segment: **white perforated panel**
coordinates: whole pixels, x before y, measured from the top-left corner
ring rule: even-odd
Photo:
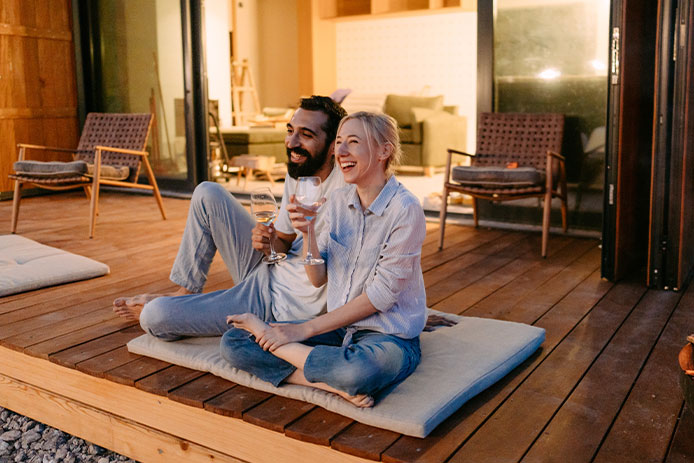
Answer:
[[[433,95],[444,94],[444,105],[459,105],[459,114],[466,116],[468,121],[468,149],[474,150],[476,101],[476,13],[457,12],[416,16],[368,19],[360,21],[338,22],[336,29],[337,81],[339,88],[351,88],[355,93],[384,93]]]

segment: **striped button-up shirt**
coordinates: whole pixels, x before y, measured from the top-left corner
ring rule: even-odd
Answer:
[[[323,208],[325,227],[317,240],[320,252],[326,263],[328,280],[327,311],[335,310],[364,292],[378,312],[353,324],[356,329],[369,329],[410,339],[420,334],[426,322],[426,299],[421,266],[421,248],[425,234],[425,217],[418,199],[403,186],[395,177],[391,176],[379,195],[366,210],[362,207],[354,184],[335,190],[330,199]]]

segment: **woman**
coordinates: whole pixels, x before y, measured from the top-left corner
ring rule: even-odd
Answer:
[[[313,255],[321,254],[326,264],[305,266],[307,274],[314,286],[328,285],[327,313],[309,321],[269,325],[250,314],[228,316],[227,322],[234,325],[222,338],[222,354],[233,366],[251,373],[277,386],[284,382],[311,386],[338,394],[359,407],[373,407],[375,394],[400,382],[412,373],[420,361],[419,335],[426,323],[425,293],[420,262],[421,247],[425,234],[425,219],[419,201],[391,174],[400,157],[398,129],[394,119],[386,115],[360,112],[345,117],[339,126],[335,147],[335,155],[348,186],[335,191],[323,209],[325,228],[322,234],[308,243],[308,228],[313,224],[304,217],[313,215],[293,202],[288,208],[293,226],[304,234],[304,255],[308,244]]]

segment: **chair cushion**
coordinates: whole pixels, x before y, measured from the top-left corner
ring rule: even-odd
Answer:
[[[18,161],[13,164],[14,171],[21,177],[31,177],[33,176],[42,178],[47,177],[53,178],[72,177],[87,173],[87,163],[83,161],[62,162],[52,161],[26,161]]]
[[[411,127],[415,122],[411,111],[413,107],[439,110],[443,110],[443,95],[431,97],[414,96],[389,94],[386,99],[384,112],[394,118],[398,122],[398,126],[403,127]]]
[[[465,185],[471,185],[490,188],[532,186],[542,185],[544,182],[544,174],[533,167],[527,167],[509,168],[489,166],[457,166],[452,168],[451,179],[455,182]]]
[[[102,163],[100,178],[112,180],[124,180],[128,178],[130,171],[129,166],[119,166],[103,165]],[[87,176],[93,176],[94,170],[94,164],[87,164]]]

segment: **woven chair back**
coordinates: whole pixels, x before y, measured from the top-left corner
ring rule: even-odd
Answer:
[[[545,170],[547,150],[561,153],[564,125],[564,114],[546,113],[481,113],[478,130],[476,155],[473,159],[473,165],[482,166],[505,166],[509,163],[517,162],[519,167],[533,167],[539,170]]]
[[[152,119],[152,114],[88,113],[77,149],[76,159],[94,163],[94,147],[99,145],[141,151],[145,149]],[[131,169],[127,181],[135,182],[139,173],[142,157],[134,155],[108,152],[102,152],[102,164],[121,167],[126,166]]]

